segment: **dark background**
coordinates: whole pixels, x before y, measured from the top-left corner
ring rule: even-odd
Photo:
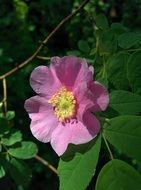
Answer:
[[[58,23],[80,4],[81,1],[77,0],[38,0],[40,1],[32,0],[0,0],[0,75],[1,75],[13,68],[29,57],[34,52],[41,42],[54,28]],[[70,54],[72,50],[75,55],[87,56],[85,52],[81,52],[80,42],[85,39],[91,48],[95,45],[94,26],[94,19],[96,14],[103,13],[107,16],[109,23],[118,22],[122,23],[132,31],[133,30],[139,31],[141,28],[141,0],[111,0],[107,1],[97,0],[91,0],[84,10],[67,22],[50,40],[40,53],[41,56],[51,57],[52,56],[61,56]],[[58,162],[58,158],[52,149],[49,144],[44,144],[36,141],[32,136],[29,129],[30,122],[28,116],[23,107],[25,100],[35,94],[34,93],[29,86],[29,77],[32,70],[37,66],[42,64],[44,65],[48,65],[50,61],[44,61],[37,58],[24,68],[8,78],[8,110],[15,110],[16,114],[14,122],[17,129],[21,130],[25,140],[30,140],[35,142],[39,149],[39,155],[40,155],[52,164],[57,167]],[[55,174],[40,163],[34,159],[26,161],[32,169],[33,177],[31,183],[28,188],[30,190],[57,190],[59,183],[58,179]],[[21,186],[16,186],[11,177],[8,175],[0,180],[0,189],[11,190],[22,190]],[[106,153],[101,155],[100,158],[97,171],[99,171],[106,161],[108,159]],[[94,178],[87,189],[91,190],[95,183]],[[0,83],[0,97],[2,100],[2,83]]]

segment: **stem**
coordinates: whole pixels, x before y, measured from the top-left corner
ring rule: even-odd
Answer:
[[[96,48],[94,49],[96,49],[95,53],[95,57],[93,63],[95,64],[97,58],[99,45],[99,37],[96,37]]]
[[[36,155],[34,158],[46,166],[56,174],[58,175],[58,173],[57,169],[53,166],[47,161],[40,157],[41,156]]]
[[[7,79],[3,78],[3,99],[4,111],[5,115],[7,111],[7,85],[6,80]]]
[[[2,80],[7,77],[11,75],[23,67],[28,64],[37,57],[38,54],[47,43],[54,34],[62,27],[65,23],[79,12],[90,0],[84,0],[80,5],[75,11],[71,13],[60,22],[47,37],[42,41],[40,45],[36,50],[28,59],[24,61],[20,64],[11,70],[1,76],[0,75],[0,80]]]
[[[38,59],[45,60],[50,60],[50,57],[38,56],[37,57]]]
[[[103,138],[109,153],[110,154],[110,158],[113,159],[114,159],[113,155],[107,141],[103,133],[102,134]]]
[[[136,51],[141,51],[141,48],[135,48],[137,49],[133,49],[125,50],[129,52]]]
[[[130,52],[141,51],[141,48],[136,48],[134,49],[125,49],[120,51],[118,51],[122,53],[123,52]]]

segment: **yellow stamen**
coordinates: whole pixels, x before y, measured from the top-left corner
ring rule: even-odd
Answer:
[[[66,119],[72,118],[74,116],[76,109],[76,101],[74,96],[72,92],[68,91],[65,87],[62,87],[58,92],[54,94],[48,102],[48,103],[52,104],[52,105],[54,108],[55,114],[59,121],[62,122]]]

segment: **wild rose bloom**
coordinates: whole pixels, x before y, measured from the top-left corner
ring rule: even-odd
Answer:
[[[49,67],[45,66],[40,66],[34,69],[31,75],[30,84],[33,89],[38,95],[30,98],[26,100],[25,104],[25,108],[28,113],[31,120],[31,125],[30,125],[32,133],[39,141],[45,142],[50,142],[53,148],[59,156],[63,154],[66,150],[69,143],[75,144],[79,144],[86,143],[96,137],[100,130],[100,124],[96,117],[91,112],[97,112],[106,109],[109,101],[109,97],[107,92],[105,88],[99,83],[93,80],[93,68],[91,65],[89,68],[85,59],[81,59],[73,56],[67,56],[62,58],[54,57],[51,59],[51,63]]]

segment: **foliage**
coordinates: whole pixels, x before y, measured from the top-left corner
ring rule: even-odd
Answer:
[[[24,102],[26,98],[30,97],[32,93],[28,82],[30,72],[38,65],[48,65],[49,61],[37,59],[16,73],[7,78],[8,100],[8,110],[13,110],[4,114],[3,107],[3,93],[1,89],[0,93],[0,145],[0,189],[13,190],[40,189],[44,189],[77,190],[104,190],[123,189],[127,190],[134,189],[141,189],[141,153],[140,149],[141,139],[141,62],[141,43],[140,20],[141,6],[139,0],[133,1],[125,1],[121,3],[118,1],[112,0],[106,3],[103,1],[92,1],[85,6],[84,10],[76,16],[59,31],[55,35],[48,44],[40,53],[42,56],[49,57],[56,55],[60,56],[67,55],[74,55],[86,58],[89,64],[94,66],[95,70],[95,79],[102,83],[108,88],[110,95],[110,101],[108,109],[104,112],[97,114],[101,122],[101,134],[95,139],[89,143],[77,146],[70,145],[66,153],[60,158],[58,170],[59,174],[60,185],[58,185],[58,179],[50,172],[39,163],[33,160],[38,151],[37,144],[39,148],[39,153],[55,166],[58,164],[58,158],[48,144],[41,144],[32,138],[29,128],[29,121],[23,107]],[[21,0],[5,1],[1,0],[0,25],[0,75],[10,70],[26,59],[32,54],[42,39],[71,11],[80,4],[80,0],[68,1],[62,0],[44,1],[46,0],[37,1]],[[2,90],[2,82],[0,87]]]
[[[37,145],[32,142],[23,141],[21,132],[14,129],[13,126],[12,121],[14,117],[14,112],[7,112],[7,116],[1,114],[0,121],[0,145],[1,149],[0,158],[0,176],[1,178],[5,176],[6,174],[10,172],[11,176],[15,181],[18,185],[22,185],[23,187],[27,187],[30,182],[31,178],[31,171],[27,164],[21,159],[29,159],[33,157],[37,154]]]

